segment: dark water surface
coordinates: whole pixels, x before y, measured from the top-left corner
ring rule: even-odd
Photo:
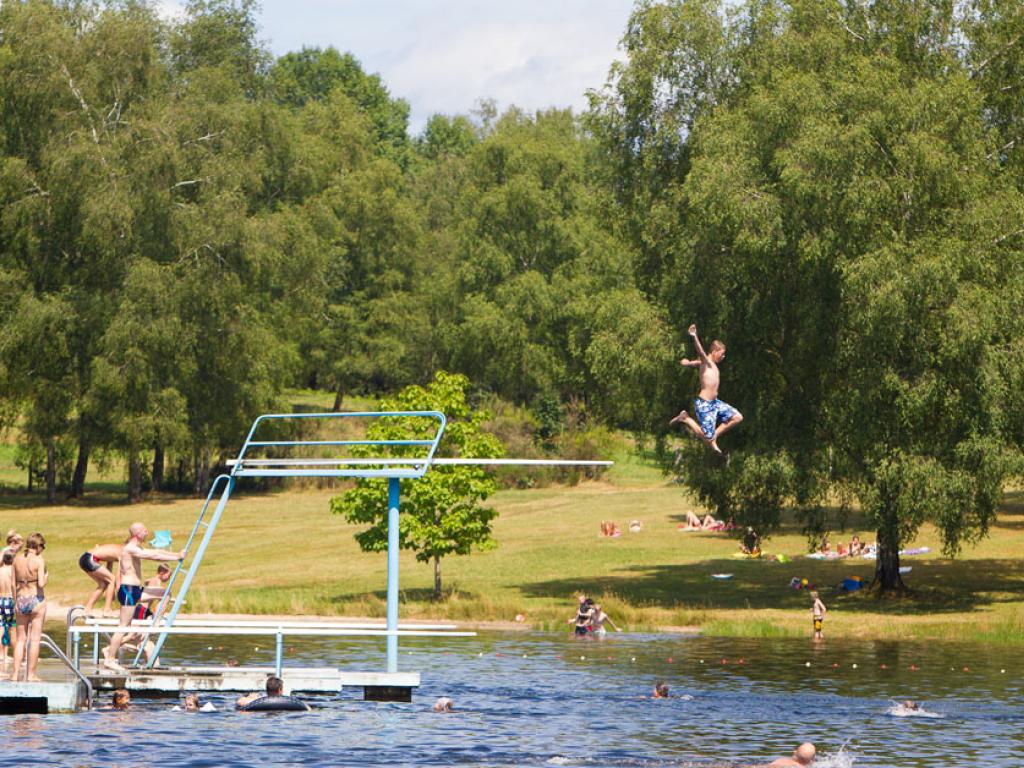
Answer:
[[[96,711],[74,715],[22,716],[0,719],[5,736],[0,765],[79,765],[84,766],[445,765],[732,766],[762,763],[789,753],[799,741],[812,740],[819,746],[819,766],[1024,766],[1024,649],[947,643],[827,641],[815,647],[809,641],[727,639],[614,633],[601,642],[541,633],[483,633],[477,638],[402,639],[399,669],[421,671],[424,682],[411,704],[363,702],[355,689],[338,696],[308,696],[314,712],[246,714],[233,712],[234,695],[205,696],[219,711],[199,714],[171,711],[174,699],[136,699],[130,712]],[[384,669],[383,641],[294,637],[287,663],[298,666],[333,665],[360,671]],[[203,662],[272,663],[272,643],[263,638],[226,637],[200,641],[180,636],[164,654],[164,663]],[[895,699],[917,699],[935,717],[897,717],[889,712]],[[433,714],[431,704],[440,695],[454,698],[455,713]],[[668,682],[673,699],[647,699],[656,680]]]

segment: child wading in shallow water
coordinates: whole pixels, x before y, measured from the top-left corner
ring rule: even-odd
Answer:
[[[738,425],[743,419],[742,413],[718,398],[720,376],[718,365],[725,357],[726,347],[719,339],[712,342],[710,352],[706,354],[697,335],[697,327],[692,323],[687,332],[693,339],[698,356],[698,360],[681,359],[680,364],[685,367],[699,367],[701,390],[694,402],[696,420],[684,408],[669,424],[683,423],[699,438],[717,453],[722,454],[716,440],[724,433]]]
[[[823,620],[827,610],[817,591],[813,591],[810,593],[813,600],[812,610],[814,631],[814,640],[823,640],[822,628]]]

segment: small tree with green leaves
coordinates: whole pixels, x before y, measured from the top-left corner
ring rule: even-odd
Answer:
[[[415,551],[418,562],[434,562],[434,599],[441,598],[441,559],[448,555],[467,555],[475,548],[482,550],[493,548],[495,543],[491,536],[491,523],[497,512],[481,503],[498,489],[495,480],[480,466],[436,466],[423,477],[403,485],[399,529],[399,547]],[[381,399],[379,409],[386,411],[436,410],[445,414],[448,421],[437,455],[485,458],[501,456],[505,450],[497,438],[482,431],[481,424],[490,417],[485,411],[471,409],[466,400],[467,376],[440,371],[427,387],[411,386],[404,389],[395,397]],[[354,488],[331,500],[331,512],[344,515],[349,522],[370,525],[355,537],[364,551],[382,551],[387,549],[388,482],[383,479],[359,479]],[[432,437],[436,422],[420,417],[378,419],[366,431],[369,440],[420,439]],[[360,453],[369,457],[373,447]]]

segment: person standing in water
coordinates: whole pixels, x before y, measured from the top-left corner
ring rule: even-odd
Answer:
[[[606,635],[607,631],[604,626],[605,622],[609,623],[617,632],[621,632],[621,630],[602,609],[600,604],[593,605],[592,622],[591,620],[593,635],[600,636]]]
[[[581,594],[579,598],[578,608],[576,614],[573,618],[569,619],[567,623],[574,625],[574,636],[581,637],[589,635],[593,630],[593,626],[592,621],[594,613],[594,604],[592,600],[585,595]]]
[[[691,324],[688,331],[693,340],[698,356],[696,360],[685,359],[680,360],[680,366],[700,368],[700,392],[694,403],[695,419],[684,409],[668,423],[672,425],[681,422],[718,454],[722,453],[717,441],[720,436],[743,421],[743,416],[738,410],[718,398],[720,380],[719,363],[725,358],[726,350],[725,344],[716,339],[712,342],[709,354],[705,352],[698,337],[696,325]]]
[[[811,596],[813,599],[812,611],[814,632],[813,639],[819,641],[823,639],[822,629],[823,621],[828,609],[820,598],[818,591],[811,591]]]

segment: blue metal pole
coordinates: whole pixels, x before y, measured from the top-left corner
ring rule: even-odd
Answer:
[[[387,564],[388,568],[387,585],[387,606],[386,627],[389,632],[397,632],[398,618],[399,540],[400,479],[393,477],[388,481],[388,545]],[[387,673],[397,673],[398,639],[396,634],[389,634],[386,639],[387,663]]]

